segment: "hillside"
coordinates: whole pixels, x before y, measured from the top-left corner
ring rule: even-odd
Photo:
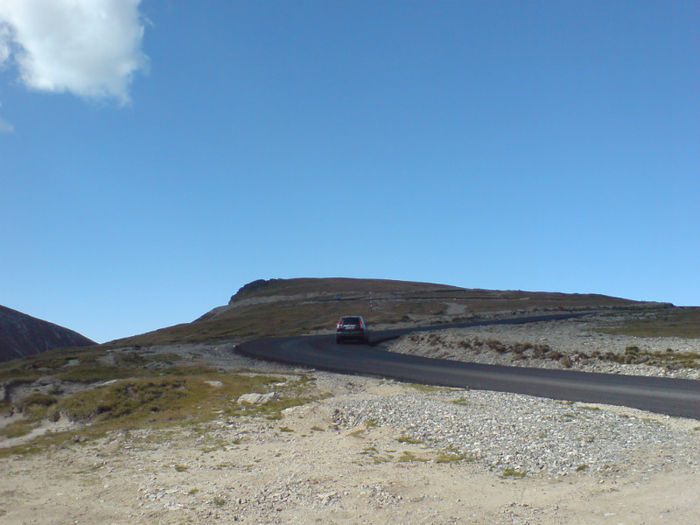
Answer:
[[[93,345],[97,343],[76,332],[49,322],[35,318],[15,310],[0,305],[0,362],[33,355],[55,348],[64,347],[73,347]]]
[[[333,331],[335,316],[350,312],[363,313],[374,328],[443,325],[439,331],[409,333],[379,346],[382,350],[477,363],[695,379],[700,365],[700,308],[677,308],[665,303],[643,303],[599,295],[469,289],[426,283],[348,279],[257,280],[241,288],[228,302],[187,323],[99,346],[60,349],[0,364],[0,469],[8,474],[0,479],[0,516],[3,523],[103,522],[154,523],[233,521],[258,523],[356,522],[450,523],[467,520],[488,523],[609,523],[607,511],[619,521],[638,522],[657,514],[674,523],[696,523],[700,433],[697,421],[619,407],[465,388],[449,388],[326,372],[252,359],[232,350],[239,341],[274,335]],[[576,311],[595,313],[546,323],[448,328],[450,322]]]
[[[303,334],[332,329],[338,316],[350,313],[362,314],[371,325],[394,325],[404,323],[427,325],[460,322],[501,315],[522,315],[539,312],[602,310],[644,310],[673,308],[669,303],[641,302],[595,294],[569,294],[548,292],[502,291],[463,288],[440,284],[374,279],[323,278],[256,280],[242,287],[227,304],[213,309],[194,321],[115,341],[109,345],[143,345],[206,341],[229,338],[244,339],[259,337]]]

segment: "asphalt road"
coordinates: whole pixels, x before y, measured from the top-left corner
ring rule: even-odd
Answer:
[[[376,347],[378,343],[410,332],[492,324],[518,324],[574,317],[571,315],[557,315],[474,323],[395,330],[373,333],[371,345],[336,345],[335,335],[262,339],[241,344],[235,348],[238,353],[251,357],[336,372],[383,377],[424,384],[510,392],[564,400],[611,404],[636,408],[663,414],[700,419],[700,381],[680,379],[589,373],[575,371],[487,365],[421,357],[388,352]]]

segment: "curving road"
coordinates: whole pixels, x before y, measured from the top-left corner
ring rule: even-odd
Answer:
[[[371,345],[336,345],[334,335],[261,339],[240,344],[235,348],[238,353],[251,357],[336,372],[375,376],[426,384],[510,392],[557,399],[621,405],[669,415],[700,419],[700,381],[692,380],[577,372],[577,371],[487,365],[421,357],[388,352],[375,347],[379,343],[410,332],[438,330],[450,327],[465,327],[492,324],[519,324],[574,317],[586,314],[564,314],[485,322],[395,330],[373,333]]]

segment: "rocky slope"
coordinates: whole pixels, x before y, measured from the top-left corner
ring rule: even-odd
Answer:
[[[35,318],[15,310],[0,305],[0,361],[4,361],[29,356],[49,350],[53,348],[92,345],[97,343],[76,332],[49,322]]]

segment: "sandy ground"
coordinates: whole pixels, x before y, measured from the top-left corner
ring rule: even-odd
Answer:
[[[646,459],[637,457],[634,466],[618,465],[606,472],[580,472],[568,476],[528,475],[522,478],[504,478],[478,462],[463,461],[437,462],[439,452],[424,444],[397,441],[402,429],[383,426],[339,427],[333,420],[333,404],[340,399],[384,397],[417,390],[411,386],[382,380],[318,373],[319,389],[335,394],[330,398],[287,410],[281,420],[237,419],[216,421],[203,427],[162,430],[120,431],[94,442],[69,442],[41,453],[0,460],[0,522],[9,524],[32,523],[269,523],[412,523],[653,524],[658,523],[695,524],[700,511],[700,474],[690,465],[651,471],[637,468]],[[666,417],[666,423],[694,435],[697,422]],[[414,460],[401,461],[407,451]],[[659,463],[659,458],[648,458],[650,464]]]

